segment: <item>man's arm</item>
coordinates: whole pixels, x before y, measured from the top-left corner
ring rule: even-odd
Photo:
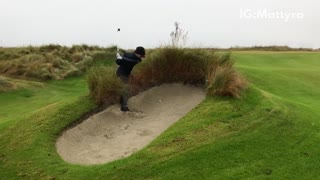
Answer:
[[[119,65],[121,65],[126,62],[132,62],[137,63],[141,62],[141,60],[137,60],[128,58],[126,52],[122,57],[118,52],[117,54],[117,58],[116,63]]]

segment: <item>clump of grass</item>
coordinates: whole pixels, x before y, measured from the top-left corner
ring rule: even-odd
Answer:
[[[233,68],[234,62],[231,58],[231,54],[227,52],[227,54],[220,55],[217,59],[217,61],[213,61],[209,62],[208,66],[207,77],[207,84],[206,86],[207,94],[212,96],[216,95],[221,96],[229,96],[239,98],[243,90],[247,87],[247,83],[243,77]]]
[[[207,93],[207,94],[212,96],[216,95],[221,96],[227,96],[239,98],[243,90],[246,88],[247,84],[245,80],[241,77],[239,73],[234,70],[234,69],[227,66],[218,66],[208,73]]]
[[[112,67],[98,66],[94,66],[88,70],[87,79],[88,84],[90,92],[90,96],[94,98],[96,102],[96,103],[100,104],[108,102],[109,103],[114,103],[118,101],[120,96],[123,91],[125,86],[123,82],[116,76],[115,71]]]

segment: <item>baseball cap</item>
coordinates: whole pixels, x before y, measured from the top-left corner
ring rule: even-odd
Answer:
[[[136,48],[135,53],[141,55],[143,57],[145,57],[145,51],[144,47],[140,46]]]

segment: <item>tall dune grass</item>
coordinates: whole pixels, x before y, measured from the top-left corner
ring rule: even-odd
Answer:
[[[187,49],[167,47],[163,47],[156,50],[145,59],[141,66],[136,69],[131,79],[131,83],[134,87],[138,87],[158,85],[164,83],[180,82],[187,84],[204,84],[206,77],[207,66],[208,60],[211,56],[206,51],[199,49]]]
[[[114,103],[118,101],[120,96],[123,91],[125,87],[125,86],[121,80],[116,76],[115,71],[112,67],[98,66],[94,66],[88,70],[87,77],[88,86],[90,91],[90,96],[94,98],[98,104],[101,104],[106,102],[110,103]]]
[[[173,83],[177,82],[186,84],[190,84],[203,87],[207,90],[207,94],[210,95],[229,96],[237,98],[241,96],[241,92],[246,88],[246,81],[234,69],[230,54],[218,54],[214,52],[201,49],[192,49],[169,47],[162,47],[157,49],[156,49],[144,59],[142,63],[136,66],[131,76],[130,81],[131,94],[135,94],[151,87],[165,83]],[[91,95],[95,98],[97,102],[103,102],[105,98],[100,98],[103,94],[110,96],[109,94],[115,95],[114,91],[110,93],[110,88],[114,87],[115,81],[113,78],[118,79],[114,74],[115,73],[115,69],[111,72],[101,73],[100,70],[95,69],[94,71],[90,71],[90,76],[103,76],[92,80],[89,77],[89,83],[91,87]],[[101,86],[111,83],[107,88],[101,88]],[[100,78],[104,80],[95,80]]]
[[[70,76],[78,75],[84,72],[92,65],[98,60],[102,60],[109,59],[114,56],[115,51],[114,47],[107,48],[103,48],[98,46],[79,45],[75,45],[71,47],[62,46],[53,44],[36,47],[31,46],[22,48],[0,48],[0,74],[11,77],[20,78],[30,78],[43,80],[52,79],[63,79]]]
[[[236,97],[240,97],[241,92],[246,88],[246,82],[233,67],[234,62],[233,62],[229,53],[220,55],[214,52],[206,51],[202,49],[189,49],[166,47],[157,49],[154,53],[153,52],[143,65],[138,68],[136,73],[131,77],[131,83],[135,91],[139,91],[138,87],[145,88],[164,83],[179,82],[187,84],[200,85],[205,86],[209,96],[210,95],[216,95]]]
[[[242,91],[246,88],[247,84],[247,81],[233,68],[234,62],[231,58],[231,54],[227,53],[219,56],[208,64],[207,78],[207,82],[206,86],[207,92],[208,95],[229,96],[239,98],[241,95]]]

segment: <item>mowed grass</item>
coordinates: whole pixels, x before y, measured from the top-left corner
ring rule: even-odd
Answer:
[[[41,110],[47,107],[56,108],[57,105],[62,105],[69,102],[79,98],[80,96],[84,96],[88,95],[89,91],[86,76],[82,75],[83,76],[71,77],[64,80],[51,80],[47,82],[42,82],[40,87],[33,86],[34,82],[25,80],[24,83],[26,88],[21,88],[10,92],[0,93],[0,133],[6,128],[14,123],[31,115],[37,113]],[[110,60],[99,60],[94,64],[102,66],[110,66],[114,64],[114,62]],[[28,81],[30,83],[31,88],[27,88]]]
[[[88,94],[88,90],[86,80],[84,76],[80,77],[75,77],[60,81],[49,81],[48,83],[44,83],[43,87],[37,87],[25,89],[21,89],[9,92],[4,93],[0,93],[0,133],[5,128],[20,120],[29,115],[34,114],[47,107],[51,106],[53,107],[59,104],[74,100],[81,96]]]
[[[297,103],[311,109],[316,113],[320,113],[320,80],[319,76],[320,70],[320,53],[304,52],[266,52],[262,53],[256,52],[234,52],[233,57],[238,60],[236,65],[241,72],[246,75],[249,81],[255,86],[269,92],[274,96],[292,103]]]
[[[241,99],[208,97],[196,108],[171,127],[144,149],[127,158],[103,165],[89,166],[72,165],[65,162],[58,155],[55,148],[55,140],[64,127],[71,123],[85,112],[95,107],[94,103],[86,97],[72,98],[54,108],[47,106],[7,127],[3,131],[0,137],[0,177],[4,179],[146,179],[319,179],[320,157],[320,125],[319,121],[320,113],[320,91],[319,80],[315,75],[320,72],[320,54],[299,52],[286,53],[276,52],[233,52],[233,58],[237,60],[236,67],[252,83]],[[66,84],[61,84],[60,88],[65,89]]]

